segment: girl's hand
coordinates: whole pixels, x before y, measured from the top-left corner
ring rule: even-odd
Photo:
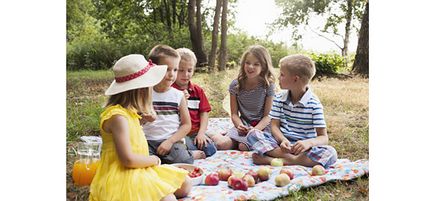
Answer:
[[[156,120],[157,116],[156,116],[155,112],[151,112],[151,114],[143,114],[139,115],[143,118],[140,119],[140,123],[141,125],[147,122],[152,122]]]
[[[282,151],[287,153],[291,152],[292,146],[294,145],[290,145],[292,144],[287,140],[285,140],[281,142],[280,147],[282,150]]]
[[[246,135],[248,132],[249,130],[250,129],[242,124],[240,124],[239,126],[238,124],[237,130],[239,135],[242,136]]]
[[[197,149],[202,150],[202,148],[207,146],[207,144],[211,142],[211,139],[209,138],[204,134],[199,134],[195,137],[194,142],[194,144],[199,148]]]
[[[163,141],[157,149],[157,154],[161,156],[163,156],[167,155],[170,151],[170,150],[173,145],[173,143],[168,140],[164,140],[166,141]]]
[[[299,140],[301,141],[297,141],[294,145],[293,144],[292,151],[294,155],[297,155],[301,153],[306,151],[312,147],[311,143],[310,143],[307,141]]]
[[[154,163],[157,165],[161,165],[161,161],[159,157],[155,155],[153,155],[149,156],[154,158],[156,162]]]

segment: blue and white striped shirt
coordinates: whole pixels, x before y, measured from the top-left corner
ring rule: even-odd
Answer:
[[[273,103],[272,108],[269,115],[271,119],[276,119],[280,120],[280,129],[286,138],[292,142],[313,138],[315,138],[317,135],[315,128],[325,128],[326,124],[323,111],[323,107],[318,98],[315,96],[309,87],[303,96],[300,101],[293,105],[290,98],[290,92],[286,90],[281,93],[275,95],[273,99]]]

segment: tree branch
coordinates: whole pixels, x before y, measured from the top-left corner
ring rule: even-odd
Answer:
[[[342,50],[344,48],[342,47],[334,41],[331,39],[330,39],[327,37],[319,33],[314,30],[308,25],[307,25],[311,31],[321,37],[322,37],[327,40],[335,44],[338,48]]]

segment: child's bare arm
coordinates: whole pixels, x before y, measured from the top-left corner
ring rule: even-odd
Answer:
[[[270,123],[271,119],[269,116],[268,116],[271,110],[272,106],[273,96],[270,96],[266,97],[264,109],[264,115],[262,119],[260,121],[255,127],[255,129],[262,130]]]
[[[200,115],[200,125],[198,133],[195,139],[194,140],[195,144],[197,145],[199,149],[202,149],[202,147],[207,145],[207,143],[211,142],[211,139],[206,136],[205,132],[206,132],[208,124],[208,117],[209,113],[207,112],[201,112]]]
[[[325,145],[329,144],[328,143],[328,137],[327,132],[325,127],[322,128],[315,128],[317,133],[317,136],[318,137],[305,140],[298,141],[294,144],[293,148],[293,152],[296,156],[297,155],[305,151],[314,146]]]
[[[231,94],[230,97],[230,103],[231,115],[231,119],[233,123],[235,128],[237,128],[238,132],[243,133],[247,133],[247,131],[248,131],[246,126],[244,126],[239,116],[239,113],[237,103],[236,96]]]
[[[272,119],[271,122],[271,130],[272,134],[277,141],[281,148],[283,152],[287,152],[287,153],[291,151],[291,148],[292,146],[288,139],[284,136],[280,129],[280,120],[278,119]]]
[[[173,135],[162,143],[160,145],[157,149],[157,154],[162,155],[166,155],[170,150],[173,144],[179,141],[185,137],[187,135],[191,128],[191,122],[186,102],[185,98],[183,97],[180,104],[179,110],[181,123],[179,129],[176,131],[174,135]]]
[[[133,153],[130,143],[128,122],[126,118],[120,115],[115,115],[109,119],[104,122],[103,127],[104,130],[113,135],[113,139],[115,144],[117,154],[121,162],[125,167],[132,168],[139,168],[152,166],[160,164],[160,159],[156,156],[146,156],[138,154]]]

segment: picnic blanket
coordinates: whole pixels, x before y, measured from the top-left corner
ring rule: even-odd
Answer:
[[[279,197],[288,195],[290,191],[297,191],[303,188],[320,185],[324,183],[339,180],[351,180],[369,173],[369,161],[365,159],[355,161],[351,161],[347,159],[338,159],[336,163],[328,168],[326,174],[321,176],[310,176],[311,168],[296,165],[290,166],[285,166],[285,168],[289,168],[294,172],[295,176],[288,185],[281,187],[276,187],[274,180],[279,173],[282,167],[277,167],[269,166],[272,171],[269,180],[261,182],[250,188],[246,191],[236,190],[229,188],[226,181],[220,181],[217,186],[207,186],[203,184],[193,187],[188,197],[179,200],[182,201],[220,201],[240,199],[241,200],[253,199],[258,200],[272,200]],[[231,150],[219,151],[214,155],[208,158],[194,161],[194,165],[201,167],[207,175],[223,167],[227,167],[236,172],[245,173],[249,170],[257,170],[260,166],[254,165],[251,158],[252,152],[246,152]],[[218,133],[223,134],[233,126],[229,118],[210,118],[207,133],[210,136]],[[101,143],[100,137],[94,136],[84,136],[80,139],[86,142]]]
[[[327,174],[320,176],[310,176],[311,168],[296,165],[290,166],[285,166],[285,168],[289,168],[294,172],[295,177],[287,186],[281,187],[276,187],[274,179],[279,173],[282,167],[276,167],[270,166],[272,173],[269,180],[256,184],[254,187],[248,188],[248,191],[234,190],[228,187],[227,181],[220,181],[217,186],[207,186],[203,184],[193,187],[188,197],[180,200],[183,201],[198,201],[202,200],[217,201],[233,200],[238,199],[245,200],[249,199],[262,200],[271,200],[283,196],[288,195],[290,191],[297,191],[303,188],[320,185],[324,183],[339,180],[351,180],[369,173],[369,161],[365,159],[355,161],[351,161],[347,159],[338,159],[336,163],[327,169]],[[214,155],[205,159],[195,160],[194,165],[198,166],[204,169],[205,175],[212,173],[223,167],[227,167],[234,171],[244,173],[251,169],[255,171],[261,166],[254,165],[251,158],[252,152],[245,152],[230,150],[219,151]],[[223,134],[233,126],[229,118],[210,118],[207,131],[207,135],[213,135],[218,133]]]
[[[290,191],[296,191],[302,188],[319,185],[328,182],[338,180],[350,180],[368,174],[369,170],[369,165],[368,160],[363,160],[351,161],[347,159],[339,159],[336,163],[327,169],[327,174],[320,176],[310,176],[311,168],[296,165],[283,167],[289,168],[294,172],[295,178],[287,186],[281,187],[276,187],[274,179],[279,173],[282,167],[277,167],[269,166],[272,171],[269,180],[258,183],[253,187],[247,189],[249,191],[234,190],[228,187],[227,181],[220,181],[217,186],[207,186],[203,184],[193,187],[188,197],[179,200],[186,201],[198,201],[200,200],[219,201],[240,199],[271,200],[283,196],[288,195]],[[195,160],[194,165],[198,166],[204,169],[205,175],[212,173],[223,167],[228,167],[233,171],[245,173],[251,169],[255,171],[261,166],[254,165],[251,158],[252,152],[246,152],[230,150],[219,151],[214,155],[205,159]]]

